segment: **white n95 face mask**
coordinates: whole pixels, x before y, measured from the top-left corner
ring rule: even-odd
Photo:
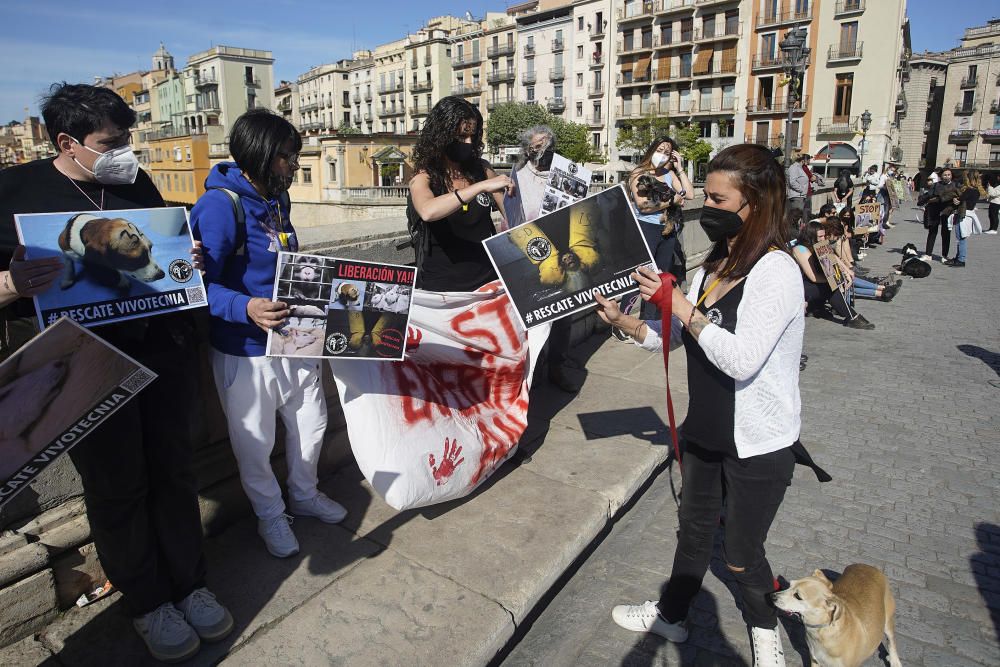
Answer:
[[[654,167],[658,168],[667,163],[669,159],[668,155],[661,152],[654,152],[651,158],[651,162]]]
[[[76,143],[99,156],[95,162],[92,170],[86,168],[74,158],[74,160],[79,166],[93,175],[98,183],[105,185],[117,185],[134,184],[139,168],[139,162],[131,147],[127,145],[112,149],[102,153],[86,146],[80,141],[73,139]]]

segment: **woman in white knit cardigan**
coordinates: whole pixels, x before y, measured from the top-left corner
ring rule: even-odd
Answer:
[[[720,516],[725,509],[725,559],[743,595],[743,613],[753,645],[755,667],[785,665],[775,611],[769,600],[775,581],[764,551],[764,542],[792,476],[795,460],[791,447],[798,440],[800,424],[799,367],[804,329],[803,288],[799,269],[787,250],[787,226],[783,223],[785,188],[783,171],[765,147],[746,144],[725,148],[710,162],[701,223],[714,246],[704,266],[692,278],[687,296],[674,286],[671,293],[651,271],[634,274],[644,299],[672,303],[673,316],[669,333],[670,348],[685,345],[690,401],[684,425],[683,490],[680,512],[680,532],[670,579],[659,602],[614,607],[613,618],[621,626],[634,631],[651,632],[678,643],[687,640],[686,616],[708,568]],[[643,348],[661,350],[664,334],[657,320],[642,321],[622,313],[615,303],[598,296],[602,319],[629,332]]]

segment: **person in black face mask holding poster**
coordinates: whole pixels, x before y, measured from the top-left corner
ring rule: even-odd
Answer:
[[[490,215],[494,205],[503,213],[503,194],[514,189],[509,177],[496,174],[482,157],[483,147],[483,119],[477,108],[459,97],[449,96],[440,100],[431,111],[413,153],[416,173],[410,183],[410,196],[412,207],[425,229],[416,236],[424,247],[417,250],[418,268],[416,287],[430,291],[471,292],[498,277],[481,241],[497,233]]]
[[[723,149],[709,164],[701,223],[714,246],[707,260],[692,279],[689,295],[663,284],[650,270],[634,275],[644,299],[672,305],[671,331],[664,332],[658,320],[643,321],[623,314],[615,303],[596,294],[601,318],[629,332],[642,347],[651,350],[685,345],[690,402],[682,430],[685,447],[682,460],[684,489],[681,501],[679,537],[670,578],[659,602],[616,606],[611,613],[616,623],[629,630],[654,633],[676,643],[686,641],[688,611],[710,563],[714,536],[721,512],[725,511],[725,560],[742,593],[744,618],[750,634],[755,667],[784,665],[776,614],[767,597],[774,589],[772,570],[765,557],[764,542],[793,474],[800,427],[799,364],[804,332],[804,294],[799,268],[787,250],[789,229],[784,223],[785,176],[767,148],[746,144]]]

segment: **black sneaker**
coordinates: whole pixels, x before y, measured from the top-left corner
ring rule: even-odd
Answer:
[[[951,267],[960,268],[967,266],[964,261],[960,261],[956,259],[952,259],[945,262],[946,265]]]
[[[875,329],[875,325],[867,320],[859,314],[854,318],[846,321],[845,326],[849,328],[863,330],[871,330]]]
[[[889,302],[895,297],[898,292],[899,286],[891,285],[883,288],[883,292],[881,296],[881,300],[885,302]]]

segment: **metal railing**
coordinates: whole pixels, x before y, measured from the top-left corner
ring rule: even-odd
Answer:
[[[837,18],[842,15],[852,13],[862,13],[865,9],[865,0],[838,0],[836,3],[834,13],[834,17]]]
[[[553,53],[563,51],[565,47],[565,43],[563,39],[556,38],[551,41],[551,49]]]
[[[738,61],[728,61],[715,64],[710,63],[708,68],[700,71],[696,68],[692,69],[692,77],[708,76],[735,75],[738,73]]]
[[[752,67],[754,71],[784,66],[785,60],[782,54],[758,54],[753,56]]]
[[[976,130],[952,130],[948,136],[948,143],[968,144],[976,136],[977,132]]]
[[[847,60],[856,60],[862,58],[863,50],[863,42],[857,42],[857,43],[833,45],[829,47],[828,54],[828,62]]]
[[[962,102],[958,102],[955,107],[955,115],[970,115],[974,113],[977,109],[978,105],[974,102],[971,104],[966,104]]]
[[[758,29],[763,28],[770,28],[790,23],[805,22],[810,22],[812,19],[812,6],[804,11],[789,11],[771,14],[766,12],[762,14],[758,13],[756,16],[756,26]]]
[[[748,114],[766,113],[787,113],[791,107],[792,113],[801,113],[805,112],[808,106],[809,97],[805,96],[800,100],[794,100],[790,106],[786,99],[769,101],[763,100],[753,103],[748,103],[746,110]]]
[[[648,73],[642,76],[636,76],[632,74],[628,76],[623,75],[629,73],[620,73],[616,78],[616,85],[620,87],[635,85],[644,85],[648,86],[652,82],[651,75]]]
[[[405,186],[373,186],[369,187],[353,187],[343,188],[344,201],[370,201],[400,203],[405,203],[409,192],[409,188]]]
[[[495,58],[507,55],[514,55],[516,48],[512,42],[495,46],[492,46],[487,49],[487,54],[489,58]]]
[[[208,74],[202,75],[195,76],[194,81],[194,86],[198,87],[216,85],[218,84],[218,80],[214,74]]]
[[[452,56],[452,65],[461,67],[462,66],[472,65],[481,63],[483,59],[480,54],[463,54]]]
[[[962,89],[971,88],[975,88],[978,83],[978,76],[974,75],[970,77],[966,76],[961,79],[960,88]]]
[[[554,67],[549,69],[549,81],[559,81],[565,79],[566,72],[564,67]]]
[[[470,83],[472,84],[455,85],[452,92],[454,95],[461,96],[481,93],[482,87],[480,83]]]
[[[602,52],[594,52],[591,57],[590,64],[590,68],[596,68],[602,67],[605,63],[605,54]]]
[[[565,110],[566,106],[565,98],[561,97],[555,97],[548,100],[546,104],[547,107],[550,112],[559,113]]]
[[[487,107],[488,111],[492,111],[498,106],[502,104],[511,103],[517,101],[513,98],[507,98],[505,99],[491,99],[487,101]]]
[[[604,125],[604,119],[603,114],[592,114],[587,117],[587,124],[590,126],[600,126]]]
[[[600,96],[604,94],[607,89],[602,80],[601,82],[588,84],[587,88],[587,92],[588,96]]]
[[[834,134],[853,134],[861,131],[858,116],[849,116],[839,117],[835,116],[820,118],[817,123],[817,135]]]
[[[421,82],[417,81],[411,82],[410,88],[411,92],[421,92],[428,91],[432,90],[433,86],[433,81],[427,80]]]
[[[423,116],[428,115],[430,111],[430,107],[426,105],[417,105],[409,108],[409,112],[411,116]]]
[[[389,117],[403,115],[405,114],[405,107],[401,104],[397,106],[388,106],[380,110],[380,115],[382,116]]]
[[[625,40],[618,40],[616,44],[616,52],[619,54],[626,54],[643,51],[651,50],[659,46],[659,36],[651,33],[646,33],[650,38],[645,38],[629,43]]]
[[[537,72],[532,70],[533,71],[527,71],[522,73],[522,83],[526,85],[534,84],[537,80]]]
[[[692,35],[687,39],[695,42],[725,39],[732,38],[738,38],[741,31],[741,22],[727,24],[720,29],[713,24],[709,24],[703,27],[695,28]],[[681,33],[682,37],[685,33]]]
[[[379,90],[379,94],[383,94],[401,91],[404,89],[404,84],[402,80],[395,80],[397,81],[392,81],[386,84],[380,85]]]
[[[492,84],[507,81],[513,81],[515,78],[515,72],[514,68],[507,68],[489,72],[487,76],[487,81]]]

